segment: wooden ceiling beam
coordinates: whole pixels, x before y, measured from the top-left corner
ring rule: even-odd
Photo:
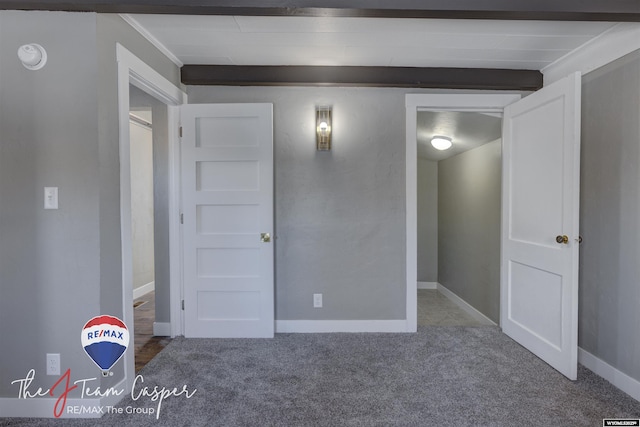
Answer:
[[[47,0],[0,0],[0,9],[29,10],[80,11],[108,13],[172,14],[203,15],[276,16],[351,17],[408,18],[471,19],[520,20],[602,21],[623,22],[640,22],[640,1],[636,0],[179,0],[93,0],[71,1]]]
[[[215,65],[184,65],[181,70],[182,83],[186,85],[260,86],[341,86],[431,88],[497,90],[535,91],[543,86],[543,76],[538,70],[485,69],[469,68],[425,68],[403,67],[345,66],[336,67],[326,66],[237,66]]]

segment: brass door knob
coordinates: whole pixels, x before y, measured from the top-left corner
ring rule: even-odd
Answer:
[[[261,233],[261,236],[260,241],[263,243],[267,243],[271,241],[270,233]]]
[[[556,238],[556,242],[560,244],[568,244],[569,239],[568,236],[564,235],[558,235]]]

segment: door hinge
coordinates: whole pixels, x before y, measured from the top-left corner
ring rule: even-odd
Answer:
[[[183,129],[181,125],[179,128],[179,137],[182,137],[183,135]]]
[[[183,224],[184,224],[184,215],[182,212],[180,215],[180,223]]]
[[[184,300],[182,300],[181,303],[181,307],[184,312],[185,307],[184,309],[185,306],[184,303]]]

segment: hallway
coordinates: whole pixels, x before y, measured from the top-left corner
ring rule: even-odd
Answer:
[[[435,289],[418,289],[418,326],[485,326],[489,323],[479,321],[465,311],[439,291]]]

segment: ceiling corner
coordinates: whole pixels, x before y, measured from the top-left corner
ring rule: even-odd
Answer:
[[[178,67],[184,66],[184,63],[163,44],[158,40],[146,29],[133,17],[129,14],[119,14],[120,17],[155,47]]]

